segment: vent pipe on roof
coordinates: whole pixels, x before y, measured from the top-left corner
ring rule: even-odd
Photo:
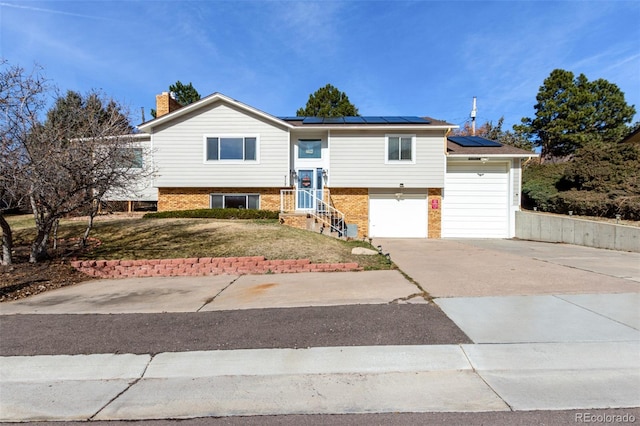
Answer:
[[[473,99],[473,103],[472,110],[470,116],[472,120],[472,136],[474,136],[476,135],[475,128],[475,124],[477,112],[476,103],[477,98],[474,95]]]

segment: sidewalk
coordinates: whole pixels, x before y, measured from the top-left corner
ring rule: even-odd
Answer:
[[[107,355],[20,357],[4,358],[0,368],[2,383],[2,420],[124,420],[289,414],[322,414],[460,411],[467,412],[632,407],[640,404],[637,391],[640,375],[637,366],[638,342],[619,343],[488,345],[382,347],[352,347],[191,352],[150,355]]]

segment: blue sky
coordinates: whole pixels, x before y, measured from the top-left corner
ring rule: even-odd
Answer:
[[[478,97],[478,124],[505,116],[505,130],[532,114],[538,88],[553,69],[560,68],[584,74],[591,80],[603,77],[621,88],[628,103],[640,108],[640,1],[324,1],[320,2],[282,1],[23,1],[0,0],[0,57],[30,69],[36,63],[44,67],[44,72],[62,91],[99,89],[131,108],[134,123],[140,123],[140,106],[145,108],[147,120],[156,96],[177,80],[193,84],[203,97],[217,91],[274,115],[295,115],[295,111],[306,104],[309,95],[329,82],[346,93],[363,115],[409,115],[430,116],[461,125],[468,121],[473,95]]]

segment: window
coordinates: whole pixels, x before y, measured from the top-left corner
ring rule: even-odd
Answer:
[[[415,136],[411,135],[399,135],[397,136],[387,136],[387,151],[386,162],[406,162],[415,163],[415,158],[414,152],[415,150]]]
[[[211,208],[227,208],[250,209],[259,209],[259,194],[211,194]]]
[[[143,152],[142,148],[120,148],[116,154],[119,167],[123,168],[127,168],[140,169],[143,167]]]
[[[319,140],[298,140],[298,159],[321,159],[321,154],[322,142]]]
[[[206,161],[224,161],[228,160],[243,161],[257,161],[257,137],[206,137]]]

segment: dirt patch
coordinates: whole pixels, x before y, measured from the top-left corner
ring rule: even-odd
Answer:
[[[59,288],[94,279],[76,270],[69,265],[58,261],[56,262],[47,262],[35,264],[22,263],[6,266],[0,266],[0,302],[13,301],[50,290]]]

